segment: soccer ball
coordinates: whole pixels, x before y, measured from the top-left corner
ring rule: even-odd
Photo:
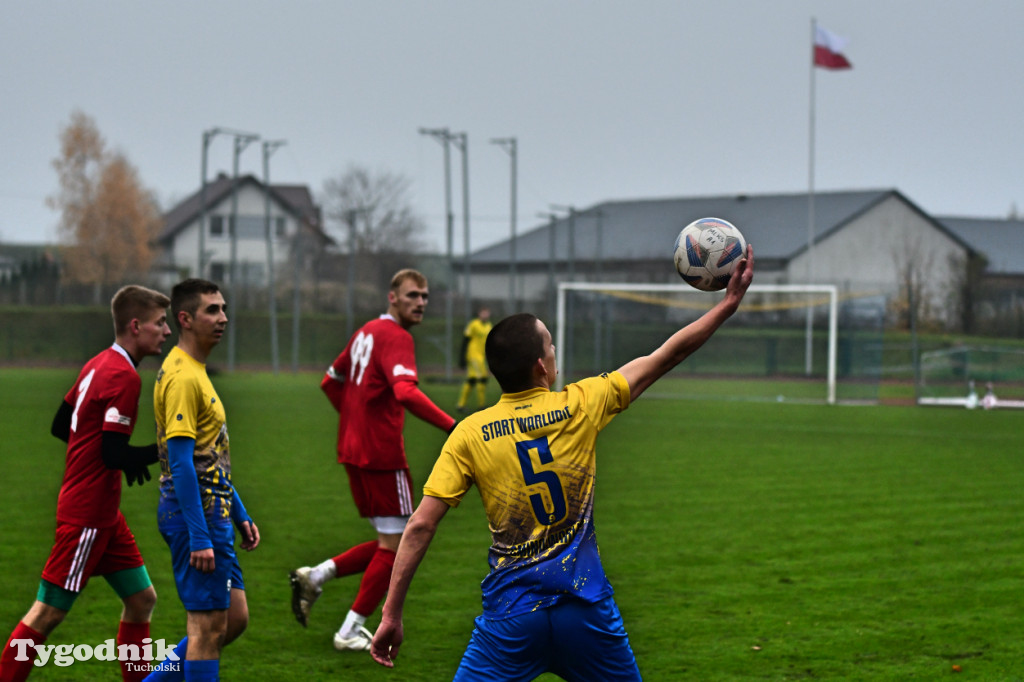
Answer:
[[[699,219],[684,227],[675,240],[674,251],[674,260],[676,268],[683,280],[695,288],[704,291],[716,291],[725,288],[737,263],[746,255],[746,241],[741,232],[732,224],[722,219],[709,217]]]

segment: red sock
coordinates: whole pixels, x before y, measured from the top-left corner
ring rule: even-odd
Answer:
[[[353,547],[340,555],[333,558],[336,568],[336,577],[340,577],[362,572],[366,571],[378,547],[378,541],[372,540]]]
[[[33,662],[36,656],[35,650],[26,646],[24,652],[26,660],[15,660],[22,646],[12,646],[13,640],[32,640],[32,646],[40,644],[46,641],[46,637],[20,621],[9,638],[0,658],[0,682],[22,682],[27,679],[34,666]]]
[[[139,649],[141,655],[144,646],[143,639],[150,637],[150,626],[149,622],[137,623],[121,621],[119,627],[117,635],[117,644],[136,645]],[[130,661],[120,661],[123,682],[140,682],[148,675],[149,671],[129,668]],[[139,661],[135,661],[133,667],[140,668]]]
[[[368,615],[373,613],[383,599],[388,589],[391,575],[396,555],[393,551],[378,547],[364,573],[352,610],[361,615]]]

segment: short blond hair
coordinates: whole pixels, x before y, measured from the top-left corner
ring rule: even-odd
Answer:
[[[417,286],[422,288],[428,286],[428,279],[421,273],[415,269],[406,268],[399,271],[392,277],[390,290],[397,293],[403,283],[407,280],[411,279]]]
[[[133,319],[144,319],[156,310],[165,310],[170,304],[170,299],[162,293],[139,285],[127,285],[117,291],[111,301],[111,312],[114,324],[115,335],[120,335],[126,332]]]

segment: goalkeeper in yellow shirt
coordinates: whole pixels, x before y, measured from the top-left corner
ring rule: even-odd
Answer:
[[[486,384],[489,374],[485,354],[485,341],[492,327],[490,320],[490,310],[486,307],[482,307],[478,310],[477,317],[468,323],[465,329],[460,358],[460,367],[465,368],[467,372],[456,407],[457,411],[463,414],[466,410],[466,404],[471,391],[475,388],[477,396],[478,409],[485,407],[486,403]]]

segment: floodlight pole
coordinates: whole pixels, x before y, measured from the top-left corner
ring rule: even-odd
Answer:
[[[270,185],[269,158],[274,151],[285,144],[284,139],[274,141],[263,141],[262,148],[264,196],[265,237],[266,243],[268,282],[268,299],[272,364],[273,374],[277,374],[279,370],[279,352],[276,307],[276,292],[273,247],[274,236],[271,226]]]
[[[461,152],[462,162],[461,166],[462,177],[463,220],[464,242],[464,261],[463,265],[464,279],[464,313],[467,321],[473,317],[472,308],[471,280],[470,229],[468,160],[468,136],[466,132],[452,134],[452,142]]]
[[[201,172],[200,213],[198,244],[197,278],[205,278],[206,250],[205,243],[207,215],[207,164],[209,147],[213,138],[218,134],[227,131],[218,127],[214,127],[203,132],[202,137]]]
[[[568,235],[567,258],[567,274],[569,281],[575,281],[575,219],[578,214],[576,208],[572,205],[567,206],[551,204],[550,209],[557,211],[564,211],[568,213]]]
[[[517,222],[517,138],[512,136],[507,138],[493,138],[490,143],[501,146],[508,154],[510,158],[510,236],[509,275],[509,287],[507,315],[515,313],[516,301],[516,290],[517,246],[516,240]]]
[[[444,152],[445,186],[446,228],[446,249],[449,286],[449,290],[445,300],[445,378],[448,382],[452,379],[453,309],[453,289],[455,282],[453,259],[453,225],[450,157],[450,146],[453,136],[448,128],[439,128],[435,129],[419,128],[419,134],[433,137],[442,145]]]
[[[557,294],[555,286],[556,276],[556,227],[558,216],[552,212],[541,212],[536,215],[549,219],[549,248],[547,285],[549,293],[548,307],[549,315],[554,314],[557,301]]]
[[[259,139],[259,135],[247,133],[234,132],[233,174],[232,185],[230,235],[229,294],[233,300],[229,303],[239,309],[238,302],[236,298],[238,293],[237,280],[238,194],[239,158],[243,150],[251,143]],[[227,325],[228,343],[228,372],[234,371],[236,356],[237,333],[233,330],[237,327],[237,323]]]
[[[360,209],[351,209],[345,212],[344,216],[348,229],[348,266],[346,300],[346,338],[350,338],[354,332],[354,314],[355,261],[356,247],[356,216],[365,212],[366,208]]]

